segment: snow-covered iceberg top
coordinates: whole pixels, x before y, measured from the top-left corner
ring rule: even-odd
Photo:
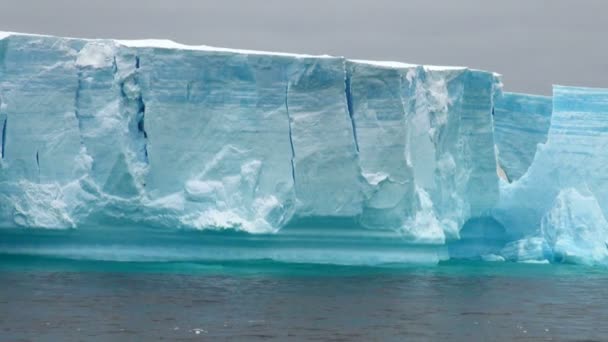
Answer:
[[[138,39],[134,40],[118,39],[96,39],[74,38],[63,37],[60,39],[103,43],[112,42],[120,46],[135,48],[153,48],[177,50],[203,51],[212,52],[224,52],[237,54],[277,56],[301,58],[339,58],[331,55],[317,55],[266,51],[217,47],[205,45],[192,45],[184,44],[168,39]],[[406,68],[416,66],[416,64],[412,64],[394,61],[380,61],[349,59],[355,63],[359,63],[391,68]],[[56,38],[58,37],[48,35],[0,31],[0,40],[12,36],[20,36],[46,38]],[[433,70],[463,70],[468,68],[460,66],[450,66],[424,65],[425,68]]]

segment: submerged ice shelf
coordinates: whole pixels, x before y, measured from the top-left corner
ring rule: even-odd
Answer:
[[[438,67],[389,62],[351,60],[339,57],[300,55],[188,46],[166,41],[89,40],[6,33],[0,35],[0,237],[0,253],[22,253],[123,260],[156,259],[184,260],[268,258],[283,261],[370,264],[393,262],[435,262],[452,257],[593,263],[607,263],[608,180],[604,174],[608,96],[605,90],[556,87],[554,98],[502,93],[499,74],[461,67]]]

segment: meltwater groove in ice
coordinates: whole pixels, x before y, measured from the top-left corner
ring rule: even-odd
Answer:
[[[494,136],[498,154],[498,164],[507,181],[511,182],[520,178],[529,168],[536,152],[536,146],[546,142],[552,113],[552,97],[512,93],[505,93],[497,98],[494,110]]]
[[[450,257],[542,262],[607,263],[608,177],[603,169],[606,164],[608,95],[601,89],[555,87],[553,98],[502,92],[499,74],[462,67],[442,67],[346,59],[342,57],[301,55],[191,46],[160,40],[130,41],[77,39],[7,33],[0,33],[0,224],[6,243],[0,243],[0,252],[85,257],[99,258],[195,260],[265,258],[286,261],[361,264],[396,262],[437,262]],[[73,228],[69,235],[48,230]],[[119,242],[104,234],[124,236]]]

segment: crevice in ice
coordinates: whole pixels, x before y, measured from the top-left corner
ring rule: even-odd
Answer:
[[[186,100],[189,101],[191,100],[192,82],[193,81],[190,81],[187,83],[186,90]]]
[[[7,124],[8,118],[5,118],[3,122],[2,131],[1,150],[1,158],[4,159],[6,154],[6,140]]]
[[[146,106],[144,100],[140,90],[137,101],[138,105],[137,122],[138,131],[143,135],[144,139],[147,139],[147,133],[145,130],[144,122]],[[136,65],[135,63],[136,70],[140,70],[140,60],[139,56],[135,56]],[[144,151],[146,163],[147,163],[147,159],[148,155],[147,150],[147,144],[144,144]],[[136,78],[137,83],[139,86],[139,80],[140,79]]]
[[[148,162],[149,163],[148,159],[147,142],[148,135],[145,129],[145,118],[146,106],[143,97],[140,90],[137,100],[138,110],[136,117],[137,123],[137,127],[139,134],[143,136],[144,141],[143,142],[143,160],[147,166]],[[140,62],[139,61],[139,57],[136,57],[136,69],[139,69]]]
[[[39,177],[40,175],[40,164],[39,155],[39,151],[36,151],[36,162],[38,174]]]
[[[288,129],[289,139],[291,151],[291,163],[292,179],[295,190],[296,179],[295,176],[295,151],[292,134],[291,119],[291,117],[289,111],[288,99],[289,87],[289,83],[288,81],[285,87],[285,104],[288,121]]]
[[[135,70],[125,78],[120,80],[120,89],[121,101],[129,121],[129,135],[131,140],[130,145],[137,161],[147,165],[149,164],[148,156],[147,143],[148,134],[145,128],[145,119],[146,105],[140,88],[139,79],[139,75],[140,61],[139,57],[135,57]]]
[[[118,71],[118,66],[116,58],[116,56],[113,56],[112,69],[113,74],[116,75]]]
[[[81,146],[84,146],[83,131],[80,109],[80,98],[82,87],[82,73],[78,70],[77,77],[77,85],[75,93],[74,106],[74,114],[77,121],[80,143]]]
[[[139,102],[141,116],[138,122],[138,128],[139,132],[143,134],[144,138],[148,139],[147,138],[147,133],[145,130],[144,124],[144,120],[143,118],[145,114],[145,103],[140,98],[140,104]],[[147,149],[145,152],[145,156],[147,157]]]
[[[345,95],[347,104],[347,108],[349,116],[351,123],[354,141],[357,153],[359,151],[359,147],[356,127],[352,104],[351,87],[351,78],[349,72],[345,69]]]
[[[138,100],[138,107],[137,122],[138,132],[143,135],[144,139],[147,139],[147,132],[145,131],[144,120],[146,107],[141,94],[140,93]],[[147,159],[147,146],[144,146],[144,151],[146,159]]]

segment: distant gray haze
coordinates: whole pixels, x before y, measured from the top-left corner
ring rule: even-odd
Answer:
[[[225,47],[317,54],[328,54],[361,59],[392,60],[423,64],[460,65],[500,72],[504,77],[505,89],[511,91],[551,94],[551,84],[578,85],[608,87],[608,0],[505,0],[501,1],[479,0],[367,0],[216,0],[103,0],[97,1],[75,0],[0,0],[0,30],[92,38],[165,38],[188,44],[202,44]]]

